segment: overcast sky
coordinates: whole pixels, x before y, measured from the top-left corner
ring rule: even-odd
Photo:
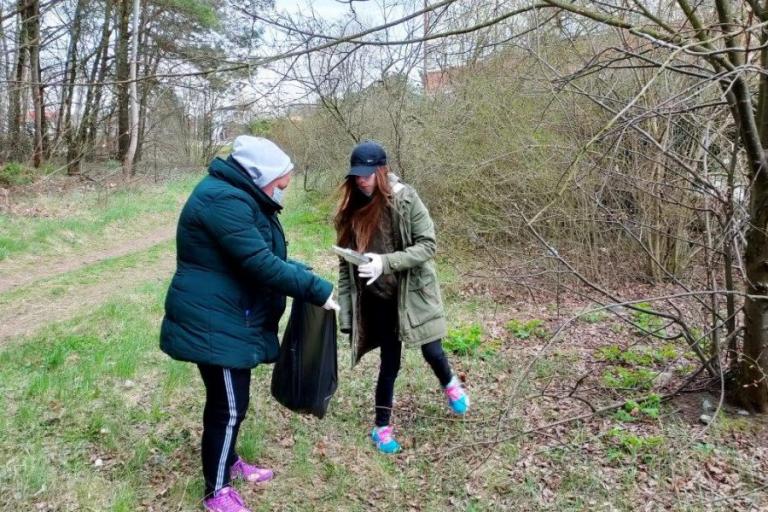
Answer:
[[[334,0],[275,0],[275,12],[279,15],[287,15],[292,17],[309,16],[314,12],[314,17],[329,21],[339,20],[349,16],[353,11],[358,19],[368,26],[378,25],[384,21],[384,5],[388,4],[389,20],[402,16],[402,8],[392,9],[393,0],[362,0],[341,2]],[[266,111],[280,111],[286,106],[296,102],[303,103],[314,100],[313,96],[307,97],[305,89],[289,82],[280,80],[279,75],[268,69],[262,67],[250,81],[254,89],[241,91],[244,96],[241,101],[253,100],[246,97],[254,94],[259,97],[259,91],[269,91],[268,97],[259,99],[256,104]],[[282,36],[278,31],[268,29],[264,37],[268,42],[272,38],[278,39]],[[279,87],[274,86],[280,81]]]
[[[275,7],[277,11],[286,13],[297,14],[303,11],[306,12],[306,8],[311,5],[317,14],[327,19],[337,19],[350,12],[350,6],[349,2],[339,2],[335,0],[314,0],[310,2],[309,0],[275,0]],[[358,6],[364,5],[369,2],[358,1],[354,4]]]

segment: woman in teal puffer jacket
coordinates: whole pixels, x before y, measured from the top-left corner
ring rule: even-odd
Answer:
[[[287,259],[287,243],[277,214],[281,210],[280,195],[289,184],[293,165],[289,157],[273,143],[263,138],[240,136],[234,142],[232,155],[225,160],[217,158],[210,164],[209,173],[196,187],[182,210],[177,229],[177,268],[167,294],[160,344],[162,350],[175,359],[197,363],[206,389],[202,443],[202,462],[205,481],[205,509],[217,512],[244,512],[248,510],[230,483],[232,477],[260,483],[272,478],[273,471],[245,463],[234,450],[239,428],[248,407],[251,369],[261,363],[275,362],[278,352],[278,324],[289,296],[331,309],[339,309],[332,297],[332,285],[309,271],[307,267]]]

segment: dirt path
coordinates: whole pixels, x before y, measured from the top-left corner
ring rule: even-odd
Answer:
[[[66,320],[84,311],[97,307],[116,295],[123,294],[137,283],[153,279],[163,279],[168,278],[175,267],[175,255],[170,251],[153,264],[121,269],[110,273],[109,278],[94,284],[73,287],[52,299],[36,300],[35,296],[16,301],[6,306],[0,306],[0,346],[5,341],[16,337],[33,334],[37,330],[53,323]]]
[[[0,294],[15,289],[22,291],[21,298],[0,303],[0,344],[12,338],[31,334],[49,324],[69,319],[79,313],[98,306],[116,294],[124,293],[138,282],[154,279],[167,279],[175,267],[175,255],[172,250],[163,253],[160,258],[152,258],[135,265],[113,270],[97,282],[80,285],[58,286],[58,293],[52,294],[48,279],[81,269],[110,258],[142,253],[173,238],[175,231],[175,226],[163,226],[138,239],[130,240],[85,254],[81,254],[59,259],[30,260],[21,265],[17,262],[13,271],[8,271],[8,265],[0,277]],[[45,279],[45,283],[35,284]]]
[[[57,258],[27,258],[20,260],[0,263],[0,293],[4,293],[16,288],[29,285],[39,280],[48,278],[76,270],[109,258],[118,257],[148,249],[175,236],[176,225],[167,225],[158,228],[139,238],[123,241],[117,244],[83,254],[72,254]]]

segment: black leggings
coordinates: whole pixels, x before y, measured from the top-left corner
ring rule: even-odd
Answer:
[[[230,470],[237,458],[235,447],[240,425],[245,417],[249,401],[249,390],[251,371],[247,369],[231,369],[201,364],[198,365],[206,390],[206,400],[203,417],[202,449],[201,449],[203,472],[205,483],[205,496],[208,497],[230,483]]]
[[[402,346],[398,333],[398,309],[396,299],[384,299],[373,294],[364,292],[362,296],[361,310],[369,314],[363,314],[364,330],[365,336],[380,346],[381,354],[381,361],[375,395],[375,425],[379,427],[389,425],[393,401],[394,385],[400,369]],[[423,357],[429,364],[443,387],[449,383],[452,377],[451,369],[443,350],[440,339],[421,346]]]
[[[376,389],[375,400],[376,405],[375,426],[380,427],[389,425],[393,402],[394,386],[400,367],[402,345],[398,337],[390,338],[389,343],[381,343],[381,362]],[[441,340],[422,345],[421,350],[424,358],[431,367],[443,388],[449,383],[452,377],[451,369],[443,350]]]

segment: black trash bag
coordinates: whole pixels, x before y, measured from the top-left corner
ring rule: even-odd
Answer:
[[[311,414],[321,419],[325,416],[329,403],[337,387],[337,341],[335,312],[294,299],[288,324],[284,333],[277,361],[273,369],[271,385],[271,393],[278,402],[294,412]]]

